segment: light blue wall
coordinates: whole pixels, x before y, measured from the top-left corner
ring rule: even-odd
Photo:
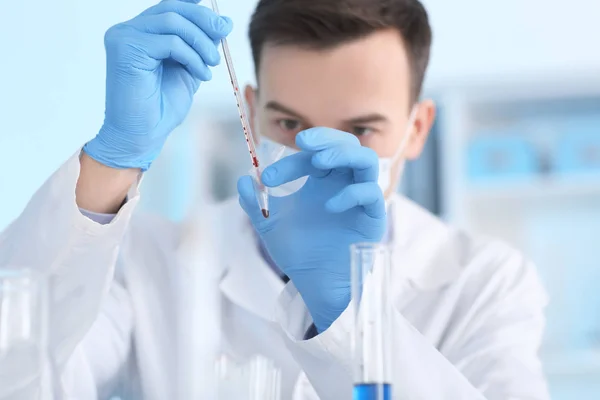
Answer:
[[[119,20],[130,17],[135,10],[150,3],[143,0],[104,0],[100,2],[69,0],[27,2],[17,1],[3,2],[0,20],[0,229],[19,213],[31,195],[54,170],[85,141],[93,136],[103,121],[104,70],[103,33],[106,27]]]
[[[597,50],[597,39],[600,35],[598,20],[600,13],[600,2],[588,0],[514,0],[492,1],[470,0],[422,0],[428,10],[434,30],[434,42],[430,72],[430,85],[437,85],[475,79],[479,77],[494,80],[502,80],[505,76],[539,78],[540,74],[562,75],[579,71],[597,71],[600,66],[600,54]]]

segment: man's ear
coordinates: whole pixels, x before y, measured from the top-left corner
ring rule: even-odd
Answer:
[[[417,108],[415,120],[411,133],[411,138],[406,153],[406,158],[409,160],[415,160],[421,155],[436,117],[436,107],[433,100],[425,100],[417,104]]]
[[[258,106],[257,91],[254,87],[250,85],[246,85],[244,91],[244,95],[247,107],[249,113],[248,118],[249,118],[252,131],[255,133],[255,139],[259,140],[257,133],[256,135],[257,129],[257,125],[256,121],[257,117],[257,110]]]

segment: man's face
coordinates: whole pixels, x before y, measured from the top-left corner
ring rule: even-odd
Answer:
[[[386,30],[330,50],[319,51],[293,46],[266,46],[263,50],[259,74],[259,89],[246,88],[246,96],[251,112],[253,128],[258,134],[290,147],[295,147],[295,137],[300,131],[317,126],[328,127],[352,133],[358,137],[363,145],[372,148],[381,157],[393,157],[406,134],[412,135],[404,154],[409,160],[418,157],[421,152],[434,118],[435,110],[433,102],[423,102],[418,105],[415,123],[409,126],[409,116],[411,109],[411,82],[408,58],[400,34],[393,30]]]

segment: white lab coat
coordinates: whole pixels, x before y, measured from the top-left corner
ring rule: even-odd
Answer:
[[[128,380],[138,384],[145,400],[177,399],[182,353],[194,359],[195,355],[178,347],[183,321],[210,311],[182,306],[182,293],[191,294],[189,270],[179,256],[183,228],[163,220],[134,212],[140,196],[135,187],[113,223],[102,226],[81,215],[75,203],[75,188],[80,165],[76,155],[55,173],[35,195],[21,216],[0,237],[0,265],[19,265],[52,271],[54,287],[51,305],[53,347],[63,372],[63,383],[71,399],[105,399],[117,379],[127,370],[135,372]],[[455,400],[470,399],[548,399],[547,390],[538,355],[544,324],[543,310],[547,300],[533,266],[523,256],[502,243],[472,237],[450,228],[408,200],[396,196],[391,203],[393,219],[393,278],[395,351],[394,388],[397,399]],[[284,370],[283,399],[351,399],[352,371],[350,344],[351,316],[347,309],[329,329],[311,340],[302,340],[311,321],[302,300],[291,282],[285,287],[261,258],[249,225],[236,200],[220,206],[212,213],[226,234],[220,246],[222,259],[219,265],[193,266],[219,278],[222,318],[218,335],[222,335],[224,350],[242,358],[259,353],[275,361]],[[216,321],[207,316],[207,332]]]

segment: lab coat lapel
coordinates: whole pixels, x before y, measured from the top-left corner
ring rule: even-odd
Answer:
[[[268,321],[273,321],[277,300],[284,286],[280,278],[273,272],[260,253],[252,228],[244,213],[238,212],[235,218],[235,229],[227,243],[228,248],[232,249],[226,256],[226,273],[220,285],[223,295],[236,305]]]

